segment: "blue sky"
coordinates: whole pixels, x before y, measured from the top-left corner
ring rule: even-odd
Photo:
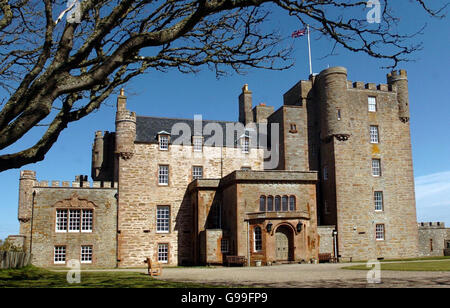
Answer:
[[[450,65],[450,29],[448,20],[436,20],[428,18],[408,1],[400,1],[396,8],[404,29],[410,32],[416,31],[427,22],[427,27],[420,39],[424,44],[424,48],[413,56],[415,62],[403,63],[399,68],[408,70],[411,114],[411,127],[418,221],[444,221],[450,227],[450,78],[448,72]],[[187,75],[172,71],[168,73],[150,72],[130,82],[126,87],[129,109],[141,115],[193,118],[194,114],[202,114],[204,119],[235,121],[238,116],[237,100],[243,84],[248,83],[253,93],[254,105],[262,102],[277,107],[282,104],[282,95],[301,79],[307,79],[309,73],[306,37],[295,39],[295,66],[286,71],[249,70],[246,75],[231,75],[217,80],[214,73],[206,69],[195,75]],[[46,156],[44,161],[22,167],[21,170],[35,170],[39,180],[73,180],[75,175],[84,174],[90,175],[91,149],[95,130],[114,131],[115,97],[111,97],[101,110],[76,123],[72,123],[61,135],[58,141]],[[316,41],[316,34],[312,32],[313,71],[317,73],[329,66],[347,66],[349,80],[379,83],[386,83],[386,74],[390,71],[380,68],[386,64],[362,54],[354,54],[344,50],[338,50],[337,55],[323,59],[333,45],[327,40]],[[17,218],[19,169],[0,172],[0,239],[10,234],[17,234],[19,230]],[[275,14],[270,25],[280,28],[287,36],[300,27],[294,19]],[[20,144],[12,146],[9,150],[17,150],[32,144],[36,137],[37,130],[23,138]]]

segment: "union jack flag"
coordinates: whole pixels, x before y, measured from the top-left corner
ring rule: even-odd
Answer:
[[[294,31],[291,35],[292,38],[297,38],[305,35],[306,33],[306,29],[301,29],[303,30],[298,30]]]

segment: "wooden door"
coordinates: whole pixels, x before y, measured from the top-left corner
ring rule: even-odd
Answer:
[[[285,229],[284,228],[280,228],[275,234],[276,238],[276,259],[279,261],[288,261],[289,259],[289,238],[287,233]]]

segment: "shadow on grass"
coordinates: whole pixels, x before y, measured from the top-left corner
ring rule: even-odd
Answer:
[[[0,270],[0,287],[5,288],[199,288],[224,287],[220,286],[195,283],[173,282],[165,281],[153,278],[144,273],[126,272],[81,272],[81,283],[69,284],[66,279],[67,273],[63,272],[53,272],[40,268],[30,266],[25,268],[19,269]]]

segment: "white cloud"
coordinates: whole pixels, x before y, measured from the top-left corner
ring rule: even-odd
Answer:
[[[415,178],[416,201],[417,205],[417,215],[419,221],[445,221],[450,227],[450,171],[445,171]]]

